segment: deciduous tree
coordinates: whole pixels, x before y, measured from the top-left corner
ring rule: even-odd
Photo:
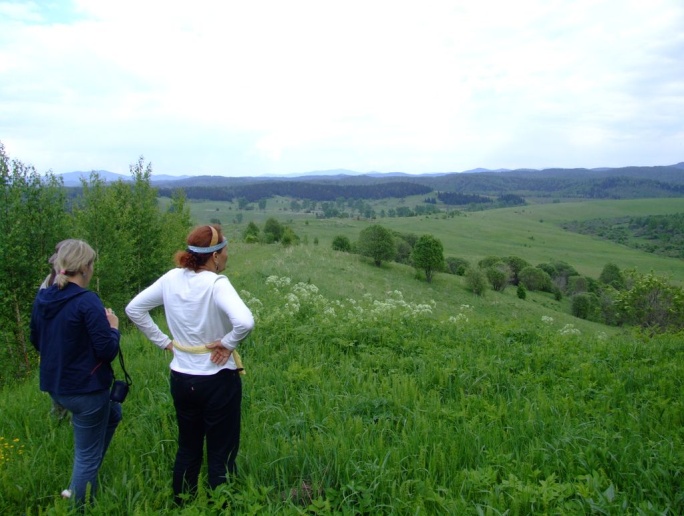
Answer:
[[[65,194],[60,180],[50,173],[43,177],[31,166],[9,158],[5,153],[4,145],[0,142],[0,300],[0,358],[4,365],[0,374],[0,378],[23,375],[31,369],[32,348],[28,339],[28,326],[31,308],[37,289],[49,271],[47,261],[54,251],[55,244],[68,236]]]
[[[432,280],[434,272],[444,270],[444,262],[443,245],[441,241],[430,234],[425,234],[420,237],[414,246],[411,255],[411,259],[415,268],[425,272],[427,282],[430,283]]]
[[[361,231],[359,237],[357,247],[359,254],[373,259],[376,266],[380,266],[383,261],[391,260],[394,256],[395,252],[394,241],[392,234],[387,228],[377,224],[369,226]]]

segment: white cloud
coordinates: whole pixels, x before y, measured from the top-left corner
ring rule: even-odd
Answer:
[[[203,1],[192,3],[160,0],[11,2],[0,0],[0,137],[11,156],[57,172],[93,168],[123,171],[143,153],[159,173],[285,173],[327,168],[367,170],[441,171],[483,167],[608,166],[681,162],[684,91],[684,6],[677,0],[479,1],[351,1],[336,3],[311,0],[239,2]]]

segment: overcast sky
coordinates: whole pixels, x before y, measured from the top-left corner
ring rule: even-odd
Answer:
[[[0,139],[8,155],[45,172],[105,170],[125,174],[141,154],[157,174],[263,175],[300,173],[341,168],[362,172],[449,172],[473,169],[669,165],[684,161],[684,2],[680,0],[267,0],[183,0],[58,0],[0,1]]]

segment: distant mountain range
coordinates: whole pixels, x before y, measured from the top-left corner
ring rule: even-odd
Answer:
[[[565,169],[561,168],[543,169],[507,169],[503,168],[495,169],[478,168],[457,172],[440,172],[413,174],[402,172],[359,172],[346,169],[337,169],[313,171],[301,174],[292,174],[272,176],[233,177],[221,176],[195,176],[187,175],[177,176],[160,174],[152,175],[151,182],[156,185],[163,185],[194,186],[211,184],[212,181],[241,183],[250,182],[258,182],[270,180],[305,180],[342,179],[360,176],[374,178],[417,178],[433,178],[455,174],[508,173],[532,174],[547,172],[552,175],[560,172],[585,174],[593,172],[605,174],[621,175],[623,170],[627,175],[636,168],[641,169],[656,168],[660,169],[668,168],[684,170],[684,161],[676,164],[662,167],[621,167],[617,168],[605,167],[589,169]],[[88,180],[91,174],[96,173],[104,182],[131,181],[131,176],[119,174],[104,170],[94,170],[89,172],[77,171],[59,174],[65,186],[70,187],[80,186],[82,179]]]
[[[81,179],[89,180],[91,173],[96,173],[100,178],[106,182],[114,182],[121,180],[126,182],[131,180],[131,176],[119,174],[104,170],[95,170],[87,172],[81,171],[77,171],[60,174],[56,174],[56,176],[61,177],[65,187],[81,186]],[[188,178],[192,176],[153,175],[152,182],[162,182],[173,181]]]

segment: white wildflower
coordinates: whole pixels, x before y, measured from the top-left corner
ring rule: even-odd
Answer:
[[[449,322],[457,324],[460,323],[467,323],[469,320],[467,316],[463,313],[460,313],[455,316],[450,316],[448,320]]]
[[[289,286],[291,282],[291,278],[287,277],[279,277],[274,275],[270,275],[266,280],[266,284],[273,286],[276,288],[280,288]]]
[[[399,300],[403,300],[403,295],[401,291],[395,290],[393,291],[388,291],[387,294],[388,298]]]
[[[564,335],[580,335],[581,331],[573,326],[572,324],[566,324],[560,331],[559,329],[559,334]]]

